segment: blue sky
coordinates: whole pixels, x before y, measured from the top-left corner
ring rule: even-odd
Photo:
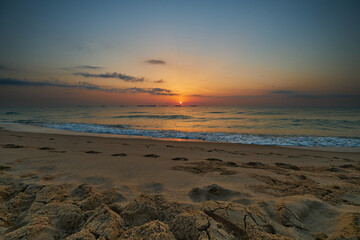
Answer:
[[[251,104],[251,100],[244,102],[243,97],[250,96],[254,104],[272,101],[276,104],[297,94],[297,99],[293,104],[306,103],[298,96],[311,96],[327,98],[337,96],[340,105],[359,99],[360,90],[360,71],[358,67],[360,60],[360,1],[354,1],[170,1],[15,1],[0,2],[0,78],[1,90],[5,91],[9,89],[15,94],[16,90],[43,94],[45,87],[8,85],[5,80],[10,78],[16,81],[50,82],[47,87],[56,88],[60,95],[69,91],[69,87],[64,88],[55,84],[80,85],[89,84],[96,85],[100,90],[83,89],[89,91],[107,90],[98,95],[100,101],[115,104],[119,101],[137,104],[135,94],[143,95],[139,101],[172,102],[182,99],[188,102],[210,104]],[[102,101],[109,88],[120,89],[138,88],[139,92],[113,94]],[[172,92],[169,96],[147,94],[157,87]],[[118,76],[120,74],[145,80],[136,82],[126,81],[120,78],[103,76]],[[77,86],[72,95],[78,95],[77,99],[87,99],[85,90],[80,92]],[[149,60],[162,60],[162,64],[153,63]],[[52,101],[61,105],[61,97]],[[6,99],[10,103],[12,96],[8,93]],[[330,102],[337,102],[333,97]]]

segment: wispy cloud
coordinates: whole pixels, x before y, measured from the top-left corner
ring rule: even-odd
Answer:
[[[81,69],[96,70],[103,69],[104,67],[97,66],[87,65],[83,65],[79,66],[67,67],[60,68],[63,70],[69,71],[73,71]]]
[[[360,99],[360,94],[344,94],[338,93],[340,94],[296,94],[288,97],[304,99],[323,99],[327,98],[338,99],[342,98],[343,99],[355,98]]]
[[[78,73],[73,73],[73,75],[86,77],[87,78],[114,78],[122,80],[128,82],[144,82],[146,78],[142,77],[136,77],[120,73],[115,72],[111,73],[100,74],[84,73],[80,72]]]
[[[192,95],[186,95],[190,97],[205,98],[215,98],[224,99],[241,98],[255,98],[261,96],[259,95],[218,95],[220,96],[210,95],[194,94]]]
[[[103,67],[98,66],[84,65],[82,66],[77,66],[77,68],[82,69],[102,69]]]
[[[155,83],[162,83],[166,82],[162,79],[153,81]]]
[[[146,61],[145,62],[149,64],[151,64],[164,65],[167,63],[163,60],[155,59],[150,59]]]
[[[309,94],[292,91],[291,93],[283,92],[285,93],[280,93],[278,94],[283,94],[282,97],[289,98],[310,99],[327,99],[344,98],[348,99],[353,98],[360,98],[360,94],[348,94],[344,93],[332,94]],[[236,98],[271,98],[275,96],[273,95],[268,94],[252,95],[235,95],[221,96],[207,95],[196,94],[192,95],[186,95],[190,97],[205,98],[219,98],[223,99]]]
[[[14,68],[4,65],[0,64],[0,70],[3,71],[11,71],[16,70]]]
[[[96,90],[106,92],[130,93],[144,93],[154,95],[174,96],[179,95],[168,89],[158,88],[135,88],[137,87],[129,88],[110,88],[93,84],[86,82],[81,82],[71,83],[56,81],[57,82],[44,81],[40,82],[30,81],[26,81],[17,79],[9,78],[0,78],[0,85],[7,86],[21,86],[44,87],[54,87],[71,88],[91,90]]]

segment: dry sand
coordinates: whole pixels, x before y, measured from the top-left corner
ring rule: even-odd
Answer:
[[[235,144],[181,141],[163,141],[148,139],[101,137],[93,135],[18,132],[0,129],[0,239],[230,239],[360,239],[360,152],[342,152]]]

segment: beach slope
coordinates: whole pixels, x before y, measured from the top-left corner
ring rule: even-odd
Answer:
[[[18,132],[0,129],[0,239],[196,239],[360,239],[360,152],[326,151],[265,146],[202,142],[170,141],[40,133]]]

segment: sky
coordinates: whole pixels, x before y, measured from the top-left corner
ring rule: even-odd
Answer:
[[[360,106],[360,1],[306,0],[259,0],[239,1],[221,0],[175,1],[171,0],[95,1],[35,1],[1,0],[0,8],[0,106],[59,106],[96,105],[178,104],[181,100],[184,105],[195,104],[199,105],[268,106]]]

